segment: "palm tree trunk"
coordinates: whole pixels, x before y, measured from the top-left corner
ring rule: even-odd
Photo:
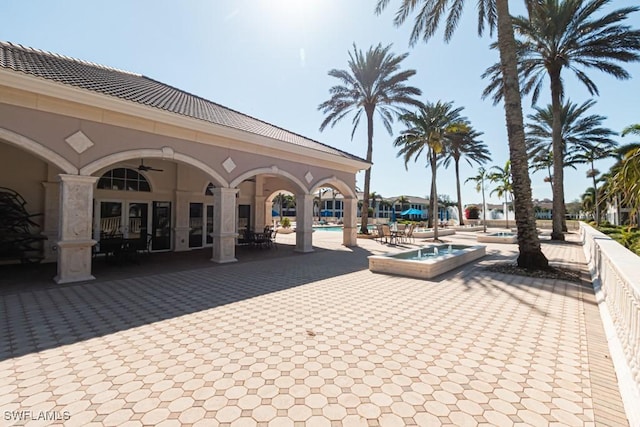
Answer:
[[[553,116],[552,127],[553,174],[552,186],[553,190],[552,232],[551,237],[552,240],[565,240],[563,232],[564,204],[564,191],[563,182],[564,154],[562,136],[562,120],[561,116],[562,104],[562,83],[560,79],[560,69],[553,69],[549,71],[551,83],[552,105],[552,112]]]
[[[437,194],[436,183],[437,165],[436,158],[436,154],[434,150],[429,150],[431,155],[430,156],[431,165],[432,173],[431,200],[431,204],[434,212],[435,213],[433,225],[434,235],[434,241],[439,241],[438,230],[438,222],[437,218],[438,210]]]
[[[459,168],[459,164],[458,160],[455,160],[455,169],[457,189],[457,202],[459,221],[459,225],[464,225],[464,223],[462,211],[461,190],[460,181]]]
[[[336,216],[336,201],[335,190],[332,190],[333,195],[332,206],[332,216],[335,220]]]
[[[360,232],[363,234],[368,234],[368,218],[369,198],[370,190],[371,168],[370,166],[365,172],[364,192],[362,209],[361,212],[361,227]],[[373,132],[373,109],[366,108],[367,124],[367,134],[368,140],[366,160],[370,163],[372,162]]]
[[[505,228],[507,229],[509,228],[508,215],[509,210],[508,209],[508,192],[505,192]]]
[[[484,176],[481,185],[482,194],[483,206],[482,210],[483,212],[483,232],[485,233],[487,232],[486,221],[486,209],[487,207],[485,197],[484,180]]]
[[[595,214],[596,226],[599,227],[600,225],[600,215],[598,201],[598,194],[597,183],[595,173],[592,173],[592,177],[594,192]],[[594,165],[594,161],[592,158],[591,160],[591,171],[595,171]]]
[[[528,163],[526,150],[521,98],[518,78],[516,48],[512,22],[507,0],[496,0],[496,5],[498,28],[498,45],[500,53],[501,66],[504,83],[504,104],[512,169],[513,188],[515,193],[514,208],[518,233],[518,241],[519,249],[518,266],[529,269],[548,269],[548,261],[542,252],[540,243],[537,233],[533,205],[531,195],[531,182],[528,173]]]
[[[437,209],[437,205],[433,200],[433,195],[435,191],[435,183],[432,175],[432,179],[430,189],[430,200],[429,205],[430,213],[428,217],[427,226],[429,228],[433,228],[435,220],[434,220],[437,215],[437,211],[435,210],[434,209],[434,205]]]

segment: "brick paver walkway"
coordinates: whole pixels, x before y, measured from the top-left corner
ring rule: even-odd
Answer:
[[[516,245],[489,245],[489,256],[480,263],[427,281],[369,273],[365,256],[390,249],[374,241],[359,241],[361,247],[352,250],[339,246],[339,234],[316,232],[313,243],[322,248],[315,253],[199,269],[0,295],[0,425],[51,425],[54,421],[19,421],[19,417],[56,416],[63,425],[333,426],[476,425],[618,425],[625,421],[590,284],[528,278],[487,272],[481,266],[515,256]],[[576,244],[544,244],[544,250],[552,261],[585,270],[582,249]],[[475,235],[460,233],[456,241],[473,241]]]

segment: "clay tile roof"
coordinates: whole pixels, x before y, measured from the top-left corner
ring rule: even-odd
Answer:
[[[16,44],[0,41],[0,67],[83,89],[193,118],[320,151],[345,158],[362,161],[363,159],[239,112],[142,75],[77,59]]]

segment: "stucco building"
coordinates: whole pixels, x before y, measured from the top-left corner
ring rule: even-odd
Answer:
[[[102,237],[115,233],[131,238],[151,238],[151,251],[183,251],[205,246],[212,247],[212,261],[219,263],[234,262],[237,232],[243,228],[261,229],[271,221],[273,199],[281,190],[295,194],[297,210],[296,251],[312,251],[313,196],[319,187],[333,187],[344,196],[344,245],[356,245],[356,212],[355,173],[371,166],[362,159],[141,75],[0,41],[0,186],[15,190],[23,196],[30,212],[44,213],[36,219],[44,236],[43,255],[45,260],[58,263],[57,282],[62,283],[92,279],[92,253]]]

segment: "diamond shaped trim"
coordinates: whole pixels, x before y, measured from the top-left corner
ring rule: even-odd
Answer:
[[[310,184],[310,183],[313,179],[314,178],[312,174],[308,171],[305,175],[305,178],[308,184]]]
[[[82,153],[93,146],[95,144],[81,131],[79,131],[66,138],[65,140],[78,154]]]
[[[234,161],[233,161],[231,157],[228,157],[222,164],[222,165],[227,172],[227,173],[231,173],[236,167],[236,165]]]

